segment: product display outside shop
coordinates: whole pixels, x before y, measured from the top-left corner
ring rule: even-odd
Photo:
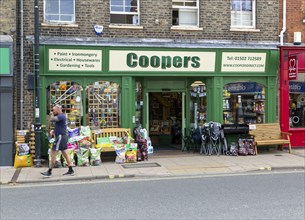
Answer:
[[[75,129],[68,128],[68,153],[71,159],[71,162],[78,166],[97,166],[101,165],[102,161],[101,154],[103,148],[113,148],[113,150],[116,154],[116,158],[114,162],[119,163],[129,163],[139,161],[145,159],[140,159],[143,155],[147,155],[147,152],[143,152],[143,150],[137,148],[143,148],[143,144],[138,144],[139,137],[135,140],[131,137],[129,133],[125,132],[124,137],[122,138],[114,136],[101,138],[97,139],[98,144],[92,145],[90,126],[81,126],[81,128],[73,128]],[[55,167],[66,167],[67,164],[60,151],[56,158],[56,163]],[[51,153],[51,148],[55,138],[49,139],[49,162],[51,159],[50,155]],[[144,138],[144,136],[145,132],[141,132],[141,140],[146,144],[149,137]],[[144,158],[147,160],[147,156]]]

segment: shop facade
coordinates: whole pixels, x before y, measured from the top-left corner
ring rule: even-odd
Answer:
[[[280,121],[282,130],[288,132],[292,134],[291,139],[291,145],[294,147],[300,147],[305,146],[305,47],[298,45],[291,45],[289,46],[280,46]]]
[[[135,128],[139,124],[147,130],[154,145],[178,144],[182,147],[181,137],[185,135],[193,128],[199,127],[210,121],[215,121],[228,124],[239,123],[263,123],[276,121],[277,110],[276,108],[278,59],[278,48],[234,48],[156,47],[146,45],[133,47],[119,46],[76,46],[43,44],[40,48],[40,69],[41,97],[40,108],[42,124],[49,129],[52,125],[48,124],[48,115],[53,104],[60,104],[67,115],[68,121],[68,126],[74,127],[81,126],[88,126],[92,129],[115,127]],[[42,153],[46,154],[47,146],[43,146]]]

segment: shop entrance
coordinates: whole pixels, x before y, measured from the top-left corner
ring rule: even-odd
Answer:
[[[149,135],[151,139],[154,150],[182,150],[182,137],[183,125],[182,121],[184,113],[183,105],[183,97],[184,93],[180,92],[152,92],[148,94],[148,103]]]

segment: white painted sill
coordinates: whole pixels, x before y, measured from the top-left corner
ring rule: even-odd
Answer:
[[[178,30],[193,31],[201,31],[204,29],[202,28],[190,26],[173,26],[172,25],[171,30]]]
[[[240,28],[231,28],[230,31],[235,32],[260,32],[260,29],[254,29]]]
[[[109,28],[114,29],[137,29],[142,30],[143,28],[143,26],[135,26],[129,25],[131,26],[127,25],[109,25]]]
[[[41,26],[44,27],[63,27],[74,28],[78,28],[78,24],[70,24],[54,23],[41,23]]]

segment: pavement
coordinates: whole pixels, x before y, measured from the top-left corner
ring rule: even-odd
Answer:
[[[0,167],[0,185],[11,184],[41,183],[54,182],[95,180],[100,179],[131,178],[171,177],[186,176],[212,175],[219,174],[230,174],[250,172],[268,172],[276,170],[305,170],[305,148],[295,148],[290,155],[286,150],[280,151],[273,149],[259,151],[259,154],[255,156],[242,156],[210,155],[212,156],[201,155],[197,152],[182,152],[178,150],[173,151],[169,150],[164,150],[156,151],[150,155],[147,161],[139,161],[135,163],[130,163],[118,164],[113,161],[102,162],[100,166],[74,167],[75,176],[63,176],[62,174],[66,172],[68,168],[57,168],[53,169],[52,177],[48,178],[43,177],[40,173],[47,170],[47,166],[39,167],[34,166],[30,167],[17,168],[11,167]]]

